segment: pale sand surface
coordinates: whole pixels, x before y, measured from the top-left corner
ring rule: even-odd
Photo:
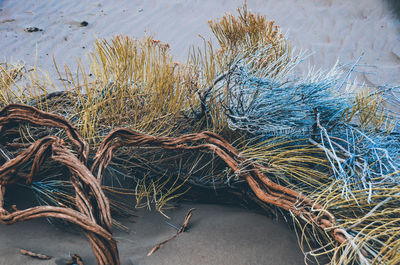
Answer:
[[[67,63],[73,70],[76,65],[75,58],[81,57],[86,65],[85,55],[93,46],[95,37],[109,37],[119,34],[141,37],[145,34],[152,34],[156,38],[169,43],[178,60],[185,60],[190,45],[201,45],[202,41],[198,34],[208,38],[212,37],[206,21],[222,16],[226,12],[235,12],[236,8],[242,4],[242,0],[151,0],[143,1],[119,0],[113,1],[67,0],[50,1],[44,0],[19,1],[11,0],[0,0],[0,60],[11,62],[22,60],[28,64],[34,64],[37,50],[37,65],[49,71],[52,77],[56,76],[52,60],[53,53],[60,67]],[[332,67],[339,57],[341,64],[350,64],[355,62],[360,55],[365,54],[360,63],[366,65],[356,68],[363,73],[357,75],[358,81],[371,85],[400,85],[400,23],[394,8],[400,6],[394,0],[248,0],[249,8],[275,20],[296,47],[313,52],[301,68],[304,72],[309,70],[309,65],[325,69]],[[24,28],[33,26],[43,29],[43,32],[30,33],[24,32]],[[86,21],[90,24],[86,27],[79,27],[80,21]]]
[[[95,37],[109,37],[119,34],[141,37],[145,34],[153,34],[156,38],[169,43],[177,60],[184,60],[190,45],[201,45],[202,41],[198,34],[210,39],[207,20],[219,17],[225,12],[233,12],[243,2],[238,0],[195,0],[191,1],[165,0],[132,1],[128,0],[107,1],[75,0],[64,0],[54,1],[40,0],[30,1],[0,0],[0,61],[15,62],[21,61],[33,66],[36,60],[38,67],[48,70],[53,80],[56,76],[52,60],[53,53],[59,67],[67,63],[73,70],[76,66],[75,58],[80,57],[87,66],[86,53],[92,49]],[[361,0],[357,1],[339,0],[248,0],[249,9],[265,14],[279,25],[296,47],[312,52],[308,60],[300,67],[300,71],[308,72],[309,65],[325,69],[333,66],[339,57],[341,65],[354,63],[360,55],[364,53],[357,79],[369,85],[400,85],[400,20],[384,0]],[[194,214],[189,232],[183,234],[163,247],[148,259],[146,255],[153,245],[167,238],[175,231],[165,223],[162,216],[153,212],[140,211],[135,223],[124,222],[131,230],[130,234],[116,231],[115,235],[118,239],[122,264],[233,264],[303,264],[303,256],[299,249],[294,232],[264,216],[244,210],[224,206],[208,205],[194,205],[198,209]],[[65,228],[51,226],[43,219],[9,226],[0,225],[0,264],[53,264],[60,263],[70,252],[80,254],[87,264],[95,264],[89,245],[84,237]],[[18,248],[25,248],[55,256],[54,260],[42,262],[18,254]],[[185,205],[171,212],[171,223],[180,224],[191,205]],[[42,28],[42,32],[28,33],[23,30],[31,26]],[[88,21],[88,27],[79,27],[80,21]]]
[[[138,211],[135,224],[123,218],[122,223],[131,229],[129,234],[116,230],[114,235],[117,240],[122,264],[143,265],[155,265],[159,264],[172,265],[184,265],[211,264],[224,265],[269,264],[273,265],[304,264],[303,255],[298,245],[295,233],[291,231],[284,225],[265,216],[242,209],[224,206],[201,204],[183,204],[179,208],[166,212],[172,219],[168,220],[158,213],[144,210]],[[50,264],[65,264],[64,260],[68,257],[68,253],[79,253],[87,265],[96,264],[88,242],[79,231],[57,226],[51,226],[44,220],[36,220],[9,226],[0,225],[0,265],[23,264],[41,265]],[[179,227],[183,221],[187,211],[193,207],[197,209],[194,213],[187,231],[163,246],[150,257],[145,256],[154,245],[172,236],[177,231],[169,225],[165,221]],[[40,261],[18,254],[18,248],[23,248],[53,256],[53,260],[45,261]]]

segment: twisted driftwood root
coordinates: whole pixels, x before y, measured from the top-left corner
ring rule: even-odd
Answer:
[[[7,161],[0,167],[0,223],[9,224],[44,217],[49,217],[63,219],[81,227],[91,243],[98,264],[107,265],[119,265],[119,259],[117,246],[111,232],[111,219],[109,203],[96,179],[85,164],[89,151],[87,144],[70,122],[57,115],[43,112],[29,106],[13,104],[3,108],[0,112],[0,136],[7,132],[7,125],[14,125],[20,122],[27,122],[39,125],[57,127],[64,129],[72,143],[78,147],[78,158],[67,148],[62,140],[55,136],[47,136],[37,141],[14,158]],[[68,167],[71,173],[71,182],[75,192],[75,201],[77,210],[69,208],[52,206],[38,206],[23,210],[7,211],[4,207],[4,196],[7,186],[21,179],[25,179],[26,183],[30,184],[39,171],[40,167],[48,157]],[[29,174],[22,174],[17,170],[30,160],[34,160]]]
[[[7,125],[14,125],[19,122],[28,122],[37,125],[50,127],[55,128],[53,127],[64,129],[67,135],[73,144],[77,147],[78,155],[79,159],[85,163],[86,163],[89,153],[89,146],[87,143],[72,124],[69,121],[58,115],[42,111],[30,106],[21,104],[9,104],[0,110],[0,135],[3,135],[7,129]]]
[[[205,131],[206,132],[183,135],[175,138],[171,137],[159,137],[148,135],[131,130],[123,129],[116,129],[109,133],[100,146],[95,156],[95,161],[91,169],[92,173],[97,175],[98,182],[100,181],[104,170],[110,162],[115,149],[125,146],[147,146],[178,150],[208,150],[215,153],[238,175],[245,179],[254,193],[262,202],[274,205],[290,212],[308,222],[315,224],[322,229],[329,232],[337,243],[342,243],[346,242],[347,236],[341,229],[334,229],[335,225],[335,219],[333,215],[325,210],[321,205],[315,203],[309,198],[298,192],[275,183],[271,180],[263,173],[261,165],[253,163],[248,163],[231,144],[217,134]],[[243,165],[246,165],[245,170],[243,170]]]
[[[91,242],[93,251],[99,264],[119,264],[118,250],[111,232],[111,220],[109,203],[100,187],[103,173],[111,161],[114,150],[124,146],[146,146],[177,150],[202,150],[211,151],[218,155],[237,175],[245,179],[258,199],[264,203],[271,204],[288,211],[308,222],[316,225],[330,234],[335,241],[341,244],[350,241],[348,234],[342,229],[335,226],[335,217],[321,206],[302,194],[274,182],[263,173],[263,166],[246,161],[232,145],[215,133],[207,132],[189,134],[178,137],[157,137],[122,128],[111,131],[103,141],[94,157],[95,161],[90,171],[86,166],[89,153],[88,145],[71,123],[58,115],[47,113],[26,105],[12,104],[0,110],[0,137],[6,132],[9,126],[19,122],[29,122],[36,125],[57,127],[65,130],[69,139],[77,149],[78,158],[67,148],[62,140],[55,136],[47,136],[37,141],[13,159],[8,159],[0,168],[0,222],[8,224],[40,217],[52,217],[64,219],[81,227]],[[71,182],[75,191],[75,201],[77,210],[63,207],[41,206],[10,212],[4,209],[3,202],[5,187],[21,179],[25,179],[26,183],[30,184],[44,162],[49,157],[69,168],[71,173]],[[29,174],[23,174],[17,170],[33,158],[33,163]]]

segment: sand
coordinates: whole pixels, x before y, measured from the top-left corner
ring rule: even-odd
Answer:
[[[59,67],[66,64],[75,70],[77,58],[81,58],[83,65],[89,64],[86,55],[92,48],[96,36],[100,38],[123,34],[139,37],[148,34],[170,44],[177,61],[185,61],[190,45],[203,45],[200,36],[212,38],[207,21],[221,16],[224,12],[233,12],[243,2],[238,0],[153,0],[141,1],[121,0],[115,1],[61,0],[57,1],[37,0],[28,1],[0,0],[0,61],[6,61],[10,63],[21,62],[44,69],[57,85],[57,75],[53,65],[53,55]],[[359,56],[364,55],[353,75],[360,82],[371,86],[390,85],[400,85],[400,4],[394,0],[280,0],[248,0],[249,9],[265,14],[278,23],[296,48],[308,51],[309,57],[298,69],[306,74],[310,67],[329,69],[339,60],[339,65],[349,70]],[[242,209],[223,206],[201,204],[191,205],[184,204],[179,208],[168,213],[172,219],[168,222],[179,225],[190,206],[198,208],[191,222],[190,230],[164,246],[151,257],[145,257],[153,245],[167,238],[174,233],[174,229],[165,223],[165,218],[156,212],[139,211],[134,223],[122,220],[131,230],[131,234],[115,231],[123,264],[233,264],[305,264],[295,234],[284,225],[258,214]],[[95,264],[88,242],[82,235],[69,229],[50,225],[43,219],[10,226],[0,225],[0,264],[63,264],[69,253],[78,253],[84,258],[85,264]],[[51,261],[39,261],[17,254],[20,247],[55,256]],[[28,27],[37,27],[43,31],[29,33],[24,31]],[[88,26],[81,26],[81,21],[88,21]]]
[[[241,5],[242,0],[191,0],[158,0],[138,1],[124,0],[112,1],[66,0],[54,1],[38,0],[24,1],[23,5],[19,1],[3,0],[0,4],[0,61],[5,60],[9,62],[22,61],[30,65],[36,62],[38,66],[49,71],[52,77],[56,76],[53,65],[52,54],[59,66],[69,65],[73,70],[76,66],[76,58],[82,58],[83,64],[87,64],[86,53],[91,50],[96,36],[100,38],[123,34],[140,37],[147,34],[170,44],[173,53],[179,61],[186,60],[190,45],[202,45],[202,40],[198,35],[211,39],[211,34],[206,21],[222,16],[226,12],[235,12],[236,8]],[[340,64],[348,68],[363,54],[361,65],[356,70],[360,72],[357,76],[358,81],[372,86],[400,84],[400,37],[399,4],[394,0],[280,0],[248,0],[249,9],[266,15],[277,22],[296,48],[309,51],[310,56],[300,68],[306,73],[311,66],[326,69],[332,67],[338,59]],[[29,33],[23,31],[28,27],[38,27],[44,31]],[[86,28],[79,25],[82,21],[88,21]]]
[[[266,216],[238,208],[208,204],[182,204],[179,208],[166,212],[172,218],[168,220],[155,211],[139,210],[133,224],[127,218],[120,221],[130,229],[130,234],[116,230],[114,235],[117,240],[122,264],[143,265],[183,265],[212,264],[225,265],[266,264],[283,265],[290,264],[297,265],[304,264],[303,257],[297,242],[296,235],[283,224],[270,219]],[[77,230],[60,226],[51,226],[44,220],[35,220],[10,226],[0,225],[0,265],[29,264],[41,265],[54,264],[64,264],[69,254],[79,253],[86,265],[97,264],[85,237]],[[166,221],[178,227],[180,226],[188,210],[192,207],[196,208],[187,231],[163,246],[151,256],[146,256],[153,246],[173,235],[177,231],[165,222]],[[18,254],[18,248],[24,248],[54,257],[48,261],[40,261]]]

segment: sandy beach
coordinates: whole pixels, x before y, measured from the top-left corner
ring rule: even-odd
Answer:
[[[233,207],[205,204],[183,204],[179,207],[167,212],[171,219],[167,219],[155,211],[141,209],[136,213],[138,217],[118,220],[130,229],[129,233],[115,230],[114,235],[117,241],[122,264],[142,265],[159,264],[171,265],[182,264],[192,265],[199,264],[218,264],[222,265],[237,264],[274,264],[278,265],[293,264],[304,264],[303,255],[298,245],[295,233],[289,230],[287,226],[263,215],[251,212],[247,210]],[[96,262],[86,238],[76,229],[59,226],[52,226],[45,220],[35,220],[9,226],[1,225],[0,230],[1,237],[0,244],[0,265],[19,264],[43,265],[48,264],[65,264],[69,254],[79,253],[86,264],[90,265]],[[176,231],[170,224],[179,227],[183,220],[187,211],[192,207],[196,208],[187,231],[163,246],[151,256],[147,257],[147,253],[157,244],[173,235]],[[52,260],[46,261],[36,260],[30,257],[20,255],[17,251],[22,248],[52,256]]]
[[[185,61],[190,47],[202,45],[202,38],[213,38],[206,21],[222,16],[226,12],[234,12],[243,2],[238,0],[170,0],[132,1],[128,0],[108,1],[73,0],[47,1],[24,1],[0,0],[0,62],[21,63],[36,65],[47,72],[56,85],[60,84],[53,62],[53,55],[58,66],[68,65],[72,70],[76,68],[78,59],[88,66],[87,53],[91,51],[96,38],[109,38],[118,34],[123,34],[140,38],[147,34],[169,44],[177,61]],[[286,225],[261,214],[244,209],[212,204],[184,204],[168,212],[170,221],[155,211],[139,210],[133,223],[126,219],[120,221],[130,229],[130,234],[116,230],[115,234],[118,244],[122,264],[142,265],[149,264],[183,265],[196,264],[240,265],[249,264],[304,264],[304,256],[298,244],[296,234]],[[370,86],[400,86],[400,20],[399,5],[396,1],[364,0],[355,1],[339,0],[248,0],[249,8],[274,20],[297,49],[306,51],[308,57],[297,70],[305,74],[313,67],[317,69],[330,69],[337,62],[346,70],[350,70],[358,58],[362,57],[351,78]],[[36,220],[10,226],[0,225],[0,265],[23,264],[64,264],[69,254],[78,253],[87,264],[97,264],[87,239],[77,231],[62,227],[49,225],[46,220]],[[150,257],[145,256],[153,246],[177,232],[166,221],[179,227],[188,209],[196,208],[188,231],[167,244]],[[40,261],[18,254],[20,247],[55,257],[48,261]],[[25,32],[27,27],[36,27],[41,31]]]

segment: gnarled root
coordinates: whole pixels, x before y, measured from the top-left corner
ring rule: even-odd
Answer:
[[[0,112],[0,137],[7,129],[6,125],[21,122],[29,122],[38,125],[59,127],[65,129],[72,143],[78,147],[79,160],[65,145],[63,141],[55,136],[48,136],[38,140],[14,158],[7,161],[0,167],[0,223],[11,224],[36,218],[49,217],[63,219],[79,226],[90,240],[94,254],[99,264],[106,265],[119,265],[119,259],[117,246],[111,232],[111,220],[109,203],[97,181],[85,164],[88,154],[88,145],[68,121],[57,115],[43,112],[28,106],[14,104],[3,108]],[[68,167],[71,173],[71,182],[75,192],[75,202],[77,210],[69,208],[52,206],[40,206],[9,212],[4,207],[4,196],[7,186],[21,179],[25,179],[26,183],[30,184],[39,171],[40,167],[48,157]],[[29,174],[23,174],[17,171],[30,160],[34,160]]]
[[[278,184],[274,182],[264,174],[261,165],[254,163],[248,163],[232,145],[215,133],[209,132],[196,133],[184,135],[175,138],[171,137],[158,137],[144,134],[128,129],[115,129],[104,139],[95,156],[95,161],[91,169],[92,173],[97,175],[98,182],[100,181],[104,170],[110,163],[114,149],[124,146],[144,146],[157,147],[166,149],[197,150],[208,150],[214,152],[238,175],[245,179],[254,193],[262,202],[274,205],[290,212],[306,221],[316,225],[325,231],[329,232],[335,241],[341,244],[347,242],[347,237],[342,231],[344,230],[335,227],[335,219],[333,215],[327,211],[320,205],[314,202],[303,194]],[[246,164],[246,170],[241,170],[244,164]]]
[[[64,129],[67,135],[73,144],[77,147],[78,155],[79,159],[85,163],[86,163],[89,153],[89,146],[87,143],[72,124],[69,121],[58,115],[42,111],[36,108],[27,105],[19,104],[9,104],[0,110],[0,135],[3,135],[7,129],[7,125],[12,125],[16,123],[23,122],[28,122],[37,125],[50,127],[55,128],[53,127]]]
[[[111,232],[111,220],[109,203],[100,186],[104,170],[111,161],[114,150],[124,146],[145,146],[176,150],[203,150],[210,151],[216,154],[239,176],[246,180],[251,189],[260,201],[279,207],[290,212],[308,222],[314,224],[331,235],[338,244],[347,244],[352,241],[346,231],[335,225],[335,217],[319,205],[303,194],[273,182],[264,172],[262,165],[247,162],[232,145],[215,133],[207,132],[189,134],[178,137],[158,137],[144,134],[128,129],[116,129],[110,132],[103,141],[94,157],[95,161],[90,171],[85,165],[89,154],[89,149],[87,144],[70,122],[57,115],[44,112],[29,106],[14,104],[0,110],[0,138],[7,130],[9,125],[20,122],[29,122],[37,125],[58,127],[65,130],[70,140],[77,149],[78,158],[65,146],[62,140],[55,136],[48,136],[38,140],[14,158],[10,159],[0,166],[0,222],[8,224],[40,217],[52,217],[66,220],[81,227],[91,242],[93,251],[99,264],[119,264],[118,250]],[[22,179],[29,185],[37,174],[42,164],[49,157],[69,168],[71,173],[71,182],[75,192],[75,203],[77,210],[63,207],[41,206],[9,212],[3,207],[3,200],[6,186]],[[26,175],[18,171],[28,161],[33,159],[30,172]],[[360,250],[354,250],[360,253],[360,261],[368,260]]]

